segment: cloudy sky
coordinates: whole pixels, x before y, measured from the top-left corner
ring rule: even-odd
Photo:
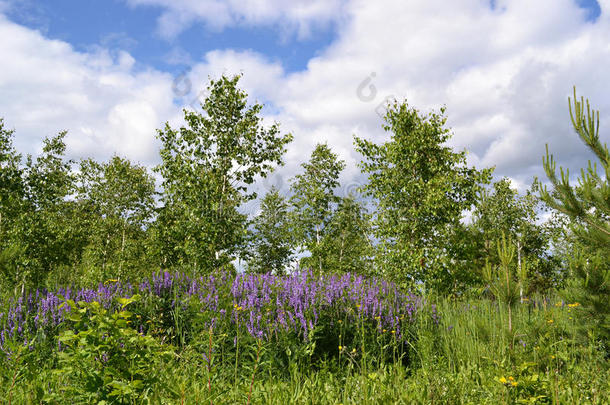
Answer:
[[[197,108],[208,76],[243,72],[242,86],[253,100],[265,103],[265,117],[280,122],[283,130],[295,136],[286,158],[287,163],[270,182],[284,185],[318,142],[327,142],[348,164],[343,180],[346,190],[358,183],[357,155],[353,150],[353,134],[380,142],[390,138],[381,129],[384,100],[397,97],[426,112],[444,105],[454,134],[451,146],[469,149],[469,163],[481,167],[496,166],[496,177],[508,176],[522,189],[537,175],[543,177],[541,161],[547,142],[560,164],[577,170],[591,157],[571,130],[566,100],[575,85],[601,112],[601,140],[608,141],[610,118],[610,0],[379,0],[85,0],[0,0],[0,114],[8,127],[16,130],[15,144],[22,153],[37,153],[43,138],[68,129],[68,153],[71,158],[92,157],[106,159],[115,153],[150,166],[158,162],[155,132],[166,122],[179,127],[183,108]]]

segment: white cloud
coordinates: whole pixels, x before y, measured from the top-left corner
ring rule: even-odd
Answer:
[[[295,0],[291,1],[277,0],[126,0],[130,6],[154,6],[164,8],[159,20],[159,33],[166,38],[173,38],[197,22],[203,22],[209,29],[220,30],[226,27],[241,25],[253,26],[268,25],[278,26],[285,31],[296,32],[299,38],[305,38],[311,34],[311,30],[337,20],[341,15],[341,10],[344,0]]]
[[[572,84],[577,84],[579,93],[589,96],[598,108],[610,115],[609,80],[610,53],[607,43],[608,20],[605,13],[595,25],[585,21],[585,14],[572,1],[538,1],[533,9],[530,2],[516,1],[500,3],[497,10],[490,10],[487,1],[450,2],[436,1],[386,2],[386,7],[376,7],[370,2],[352,2],[351,13],[353,18],[341,33],[340,38],[321,56],[311,61],[306,71],[289,77],[287,94],[282,100],[288,114],[304,127],[333,123],[347,132],[356,122],[362,126],[361,136],[369,134],[380,139],[379,120],[372,110],[385,95],[406,96],[410,103],[425,111],[444,103],[448,106],[449,123],[454,129],[453,146],[471,149],[471,162],[487,166],[497,165],[497,175],[513,175],[528,183],[534,173],[542,177],[541,160],[545,142],[567,164],[582,163],[588,155],[586,149],[572,133],[567,112],[567,100]],[[377,72],[373,82],[378,96],[367,104],[355,98],[355,89],[372,72]],[[331,141],[343,148],[350,139],[346,136]]]
[[[138,72],[133,71],[134,58],[125,52],[119,52],[114,55],[102,49],[94,53],[81,53],[74,51],[67,43],[47,39],[39,33],[14,24],[0,16],[0,37],[5,38],[0,44],[0,54],[9,55],[0,66],[0,113],[6,120],[6,124],[16,129],[16,142],[20,149],[31,153],[40,147],[42,137],[51,136],[64,129],[69,130],[67,140],[69,154],[74,157],[89,156],[107,157],[115,152],[143,162],[152,162],[157,156],[154,140],[156,130],[165,120],[173,119],[177,111],[172,102],[171,76],[153,70]]]
[[[607,142],[610,119],[610,0],[599,1],[603,13],[595,23],[586,21],[586,13],[571,0],[500,1],[492,11],[487,0],[448,2],[441,0],[384,1],[316,2],[293,9],[280,2],[229,2],[199,1],[129,0],[132,5],[157,5],[163,7],[167,34],[180,32],[181,26],[170,27],[182,18],[186,24],[202,22],[217,29],[233,25],[284,24],[284,20],[296,27],[342,19],[336,40],[309,62],[304,72],[287,73],[280,63],[257,53],[221,49],[210,52],[192,65],[190,90],[179,99],[183,106],[194,105],[209,75],[245,73],[241,83],[252,99],[267,103],[266,119],[280,121],[283,130],[292,132],[296,137],[286,156],[287,166],[264,184],[286,184],[317,143],[325,141],[349,163],[343,179],[346,185],[360,181],[356,164],[360,157],[353,151],[352,134],[378,141],[389,139],[381,129],[380,106],[388,95],[406,99],[424,112],[445,104],[454,135],[452,146],[470,149],[469,162],[480,167],[495,165],[497,177],[508,176],[518,185],[530,184],[534,175],[545,178],[540,164],[546,142],[559,161],[575,169],[583,166],[590,155],[571,130],[566,101],[574,86],[602,111],[602,139]],[[63,42],[51,41],[40,34],[0,19],[1,53],[13,56],[0,66],[0,110],[25,145],[65,128],[70,130],[69,147],[74,155],[89,154],[105,156],[115,151],[146,162],[155,160],[155,131],[166,119],[178,124],[181,113],[173,103],[172,77],[156,70],[134,71],[134,60],[128,53],[112,53],[101,48],[94,53],[79,53]]]

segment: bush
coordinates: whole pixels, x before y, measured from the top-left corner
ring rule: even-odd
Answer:
[[[146,399],[150,393],[159,389],[160,373],[155,371],[155,366],[162,357],[166,357],[172,353],[160,344],[152,337],[140,334],[130,326],[133,314],[125,309],[131,303],[140,297],[136,295],[129,298],[119,298],[120,311],[112,313],[106,309],[97,301],[90,302],[66,300],[63,305],[69,306],[71,310],[67,318],[72,326],[59,334],[60,347],[64,347],[59,353],[59,366],[55,372],[66,378],[68,383],[61,391],[47,395],[45,399],[50,401],[69,398],[86,402],[95,402],[106,401],[114,403],[130,403]]]

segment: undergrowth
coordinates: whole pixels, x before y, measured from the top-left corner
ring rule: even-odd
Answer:
[[[387,282],[348,275],[316,277],[308,273],[283,277],[253,276],[190,278],[184,274],[157,274],[134,287],[111,280],[95,289],[65,289],[53,292],[37,291],[3,301],[0,318],[0,399],[8,404],[37,403],[144,403],[191,404],[214,403],[326,404],[433,403],[478,404],[548,403],[601,404],[610,402],[610,375],[606,348],[598,336],[578,333],[586,323],[578,303],[551,297],[527,298],[512,308],[510,329],[507,308],[491,299],[451,299],[404,294]]]

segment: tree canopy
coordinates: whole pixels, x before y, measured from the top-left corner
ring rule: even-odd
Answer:
[[[377,144],[355,136],[356,149],[363,157],[360,167],[368,176],[368,182],[363,188],[365,195],[374,199],[376,211],[373,218],[375,237],[380,241],[375,263],[379,271],[406,286],[421,282],[439,287],[451,282],[451,257],[447,257],[447,244],[451,228],[459,223],[464,211],[473,207],[483,184],[488,183],[491,177],[491,169],[478,170],[466,165],[466,151],[456,152],[445,144],[451,136],[446,124],[445,110],[423,114],[406,103],[397,101],[389,106],[385,119],[384,130],[391,133],[389,141]]]

